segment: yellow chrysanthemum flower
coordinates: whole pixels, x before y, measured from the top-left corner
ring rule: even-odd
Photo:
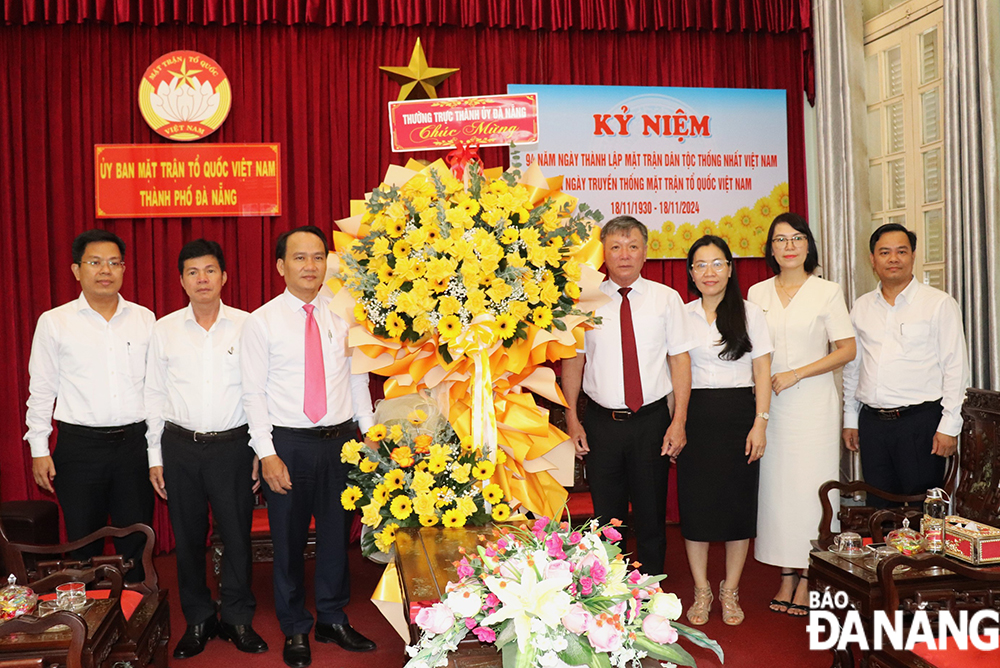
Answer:
[[[359,466],[360,470],[364,473],[370,473],[376,470],[378,463],[366,457],[365,459],[361,460]]]
[[[770,196],[778,210],[777,213],[782,213],[790,211],[790,202],[789,187],[787,182],[777,184],[772,191]]]
[[[717,228],[715,222],[709,219],[705,219],[699,223],[696,227],[699,236],[712,235],[717,234]]]
[[[464,496],[457,500],[455,508],[465,516],[468,517],[477,512],[478,506],[472,497]]]
[[[468,483],[472,468],[471,464],[465,464],[453,466],[451,473],[451,477],[456,483],[463,484]]]
[[[405,473],[400,469],[393,469],[384,475],[384,483],[387,491],[391,492],[402,488],[405,481]]]
[[[448,315],[439,321],[437,329],[441,340],[448,342],[454,341],[461,333],[461,320],[455,315]]]
[[[356,510],[356,502],[362,497],[362,493],[359,487],[355,486],[350,486],[341,493],[341,502],[344,509],[351,511]]]
[[[500,503],[493,506],[491,515],[493,520],[500,522],[507,520],[510,517],[511,511],[510,507],[504,503]]]
[[[415,495],[413,499],[413,509],[420,515],[431,514],[435,514],[436,511],[437,499],[436,495],[428,492],[422,492]]]
[[[353,439],[343,444],[341,452],[341,461],[353,465],[357,465],[360,460],[359,452],[364,445]]]
[[[438,523],[439,519],[436,514],[420,514],[419,519],[421,526],[426,527],[430,527],[434,526]]]
[[[551,325],[553,317],[551,309],[546,306],[537,306],[532,312],[532,322],[541,329],[546,329]]]
[[[373,502],[366,505],[362,508],[362,516],[361,521],[364,525],[372,528],[376,528],[381,523],[382,519],[380,512],[381,506]]]
[[[664,239],[662,233],[651,228],[648,232],[648,240],[647,249],[648,257],[652,259],[657,259],[665,257],[664,252]]]
[[[413,478],[410,484],[410,487],[418,496],[429,491],[434,486],[434,476],[428,472],[419,470],[414,472]]]
[[[757,216],[759,221],[766,221],[766,225],[769,226],[770,222],[778,214],[778,208],[768,195],[757,200],[753,211]]]
[[[739,209],[733,217],[733,226],[736,231],[742,234],[745,231],[751,230],[754,225],[754,220],[751,209],[744,207]]]
[[[467,519],[457,508],[453,508],[444,512],[442,519],[442,523],[445,527],[454,528],[465,526]]]
[[[407,496],[403,494],[399,494],[393,499],[390,505],[390,511],[395,518],[400,520],[404,520],[409,517],[413,510],[413,505],[411,499]]]
[[[375,442],[379,442],[385,438],[387,431],[385,425],[380,423],[372,426],[366,433],[367,438]]]
[[[486,501],[491,504],[496,504],[502,501],[504,497],[503,489],[498,484],[492,483],[483,488],[483,496]]]
[[[472,476],[479,480],[486,480],[492,477],[495,471],[495,464],[489,460],[483,460],[478,462],[472,471]]]

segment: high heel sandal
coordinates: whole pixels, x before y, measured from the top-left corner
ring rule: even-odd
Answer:
[[[789,608],[792,604],[792,600],[786,600],[772,599],[769,604],[769,610],[775,613],[782,614],[787,614]],[[793,585],[793,597],[798,584],[798,582],[801,577],[795,570],[785,572],[781,572],[781,578],[792,577],[796,579]],[[783,606],[783,609],[776,609],[776,606]]]
[[[708,622],[711,605],[714,599],[710,586],[700,587],[694,587],[694,601],[687,611],[686,616],[690,623],[697,626],[703,625]]]
[[[723,610],[723,620],[725,624],[733,626],[741,624],[744,620],[745,616],[739,604],[738,598],[739,588],[729,589],[725,589],[725,581],[722,581],[719,588],[720,600]]]

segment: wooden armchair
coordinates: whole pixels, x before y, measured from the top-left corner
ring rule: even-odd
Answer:
[[[877,569],[878,582],[882,596],[883,610],[890,614],[897,610],[909,613],[925,610],[932,619],[944,610],[954,614],[965,610],[970,617],[977,611],[986,609],[1000,611],[1000,566],[986,567],[975,567],[942,555],[924,553],[912,556],[896,555],[881,562]],[[958,649],[954,641],[949,640],[947,649],[928,649],[927,644],[918,644],[911,652],[903,649],[884,648],[870,654],[868,668],[974,668],[997,665],[996,653],[977,649],[970,641],[966,650]],[[935,584],[933,580],[912,594],[901,597],[892,573],[898,565],[922,570],[934,567],[945,569],[957,577],[947,579],[947,584]]]
[[[47,631],[55,626],[65,625],[71,634],[66,659],[66,668],[83,668],[83,654],[88,635],[87,625],[81,616],[69,611],[59,611],[41,618],[27,615],[0,624],[0,637],[5,637],[15,633],[37,635]],[[6,657],[0,652],[0,668],[44,668],[44,658],[22,658]]]
[[[151,558],[156,536],[151,528],[143,524],[135,524],[122,528],[107,526],[77,541],[55,545],[37,545],[11,542],[7,538],[0,523],[0,549],[4,562],[20,583],[31,585],[56,572],[81,566],[80,562],[66,557],[71,552],[96,541],[103,541],[107,538],[119,538],[135,533],[140,533],[146,536],[142,559],[145,576],[141,582],[125,584],[120,596],[126,627],[123,637],[115,645],[110,656],[111,663],[124,662],[135,668],[151,664],[158,668],[167,668],[167,649],[170,633],[170,619],[167,591],[159,589],[157,575]],[[94,557],[90,566],[111,565],[125,573],[133,566],[118,555]],[[35,568],[30,570],[25,566],[24,553],[55,556],[52,560],[38,561]],[[110,586],[88,592],[88,597],[105,598],[115,595]]]

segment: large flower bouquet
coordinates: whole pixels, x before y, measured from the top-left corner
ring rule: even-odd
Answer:
[[[503,654],[504,666],[521,668],[531,666],[637,666],[645,656],[682,665],[695,666],[692,656],[676,643],[681,635],[695,644],[712,650],[723,660],[721,647],[702,633],[676,622],[682,611],[680,600],[673,594],[662,592],[658,583],[663,576],[650,577],[629,568],[613,542],[622,538],[614,525],[599,527],[596,522],[576,530],[544,517],[527,526],[511,526],[495,529],[493,539],[478,547],[478,554],[466,554],[456,563],[459,580],[448,584],[445,600],[419,611],[414,622],[423,630],[419,643],[406,649],[411,658],[406,668],[446,666],[448,653],[456,649],[459,641],[471,632],[484,643],[494,643]]]
[[[450,425],[431,403],[413,395],[382,402],[378,411],[385,416],[388,410],[394,414],[369,429],[366,436],[378,446],[375,450],[353,439],[342,447],[341,460],[354,466],[347,475],[352,482],[342,493],[342,505],[348,510],[361,509],[363,524],[371,530],[362,533],[362,552],[367,557],[378,551],[388,554],[395,540],[395,532],[399,527],[432,526],[458,527],[507,520],[511,511],[501,486],[489,482],[496,466],[476,448],[470,436],[460,440]],[[502,463],[506,455],[501,450],[496,454],[498,463]]]
[[[529,322],[543,330],[566,330],[565,316],[576,315],[589,322],[592,315],[575,308],[580,296],[581,263],[571,256],[590,236],[589,220],[600,220],[600,214],[582,205],[571,214],[575,199],[551,196],[535,206],[533,189],[517,182],[518,170],[505,172],[495,179],[487,178],[478,162],[470,164],[467,188],[448,171],[432,169],[398,187],[383,185],[370,193],[358,237],[341,256],[343,283],[355,299],[354,318],[379,338],[415,343],[434,339],[445,364],[467,351],[455,341],[474,320],[487,323],[492,335],[507,348],[528,336]]]

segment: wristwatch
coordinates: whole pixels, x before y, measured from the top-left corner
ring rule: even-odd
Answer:
[[[769,413],[765,412],[758,412],[760,413],[756,413],[756,417],[762,418],[762,419],[766,421],[769,420]]]

